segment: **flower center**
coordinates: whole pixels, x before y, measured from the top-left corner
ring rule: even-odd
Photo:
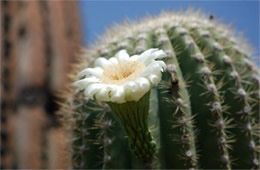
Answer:
[[[133,80],[138,77],[139,74],[144,70],[145,66],[141,62],[135,61],[130,61],[126,62],[123,62],[116,64],[110,66],[105,68],[101,80],[102,78],[102,82],[109,84],[123,84],[128,81]]]

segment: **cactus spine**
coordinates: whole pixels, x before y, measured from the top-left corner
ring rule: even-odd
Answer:
[[[97,45],[88,49],[72,75],[72,81],[75,81],[75,74],[85,67],[92,64],[91,60],[101,56],[108,58],[113,56],[121,49],[126,49],[129,54],[138,54],[150,48],[158,48],[164,50],[167,54],[167,58],[163,59],[167,66],[167,71],[163,73],[163,78],[160,84],[151,90],[147,132],[151,133],[157,147],[146,157],[153,155],[153,163],[147,167],[158,169],[196,169],[200,168],[211,169],[231,169],[236,168],[259,169],[259,131],[256,130],[259,126],[259,72],[257,68],[249,59],[250,54],[240,41],[234,39],[228,27],[208,19],[200,13],[187,12],[182,14],[165,13],[156,18],[149,18],[134,24],[124,24],[108,31]],[[143,154],[149,154],[145,151],[145,145],[150,146],[150,142],[139,143],[141,147],[134,148],[129,147],[126,133],[127,123],[123,124],[125,130],[109,108],[114,108],[113,104],[108,104],[84,98],[80,92],[74,93],[71,87],[66,96],[68,103],[61,113],[65,115],[65,126],[71,125],[70,132],[73,137],[71,144],[73,165],[74,169],[102,169],[128,169],[143,168]],[[139,142],[146,138],[140,137]],[[128,135],[128,138],[137,139]],[[140,157],[135,156],[142,153]]]

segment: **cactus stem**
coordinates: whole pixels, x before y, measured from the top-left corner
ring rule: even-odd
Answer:
[[[120,121],[122,126],[123,126],[127,133],[130,147],[133,152],[134,152],[138,159],[142,161],[144,165],[144,168],[149,168],[151,169],[155,151],[156,147],[155,143],[152,138],[151,134],[148,128],[148,123],[149,101],[149,96],[150,92],[149,92],[143,96],[139,101],[128,102],[121,104],[120,104],[109,102],[108,103],[113,113],[118,117]]]

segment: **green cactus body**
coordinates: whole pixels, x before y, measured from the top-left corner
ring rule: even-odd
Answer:
[[[166,13],[159,17],[146,19],[138,23],[118,26],[107,32],[98,44],[88,49],[86,53],[87,57],[83,57],[80,63],[75,70],[75,74],[83,68],[93,63],[88,61],[101,56],[108,58],[112,57],[121,49],[126,49],[130,55],[139,54],[150,48],[159,48],[166,52],[167,57],[162,60],[168,65],[162,76],[162,81],[144,97],[149,97],[149,109],[149,114],[141,118],[140,125],[135,122],[126,122],[139,116],[138,111],[131,119],[124,118],[124,112],[129,112],[131,117],[132,110],[125,110],[123,104],[116,115],[112,110],[116,111],[115,104],[100,102],[84,98],[81,92],[67,94],[67,100],[74,101],[65,107],[70,109],[69,115],[67,112],[65,123],[70,124],[70,132],[74,138],[71,144],[72,151],[73,169],[140,169],[144,168],[165,169],[234,169],[238,168],[259,169],[259,134],[257,130],[259,126],[259,70],[249,59],[250,54],[245,47],[242,51],[236,47],[244,45],[238,40],[233,39],[229,28],[214,21],[208,19],[201,14],[189,12],[181,14]],[[139,137],[133,131],[132,126],[140,127],[145,132],[141,132]],[[153,159],[150,166],[144,166],[144,157]],[[71,80],[76,81],[74,73]],[[141,136],[145,133],[149,136]],[[155,141],[156,147],[152,145]]]

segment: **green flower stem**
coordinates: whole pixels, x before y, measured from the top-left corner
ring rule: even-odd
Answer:
[[[140,161],[142,161],[144,165],[144,168],[151,169],[152,169],[152,163],[154,155],[156,149],[156,145],[152,138],[151,134],[148,128],[148,122],[149,104],[149,100],[150,92],[147,92],[139,101],[135,102],[135,101],[128,102],[121,104],[113,103],[109,102],[108,104],[110,107],[113,113],[118,117],[128,136],[129,144],[131,149]]]

